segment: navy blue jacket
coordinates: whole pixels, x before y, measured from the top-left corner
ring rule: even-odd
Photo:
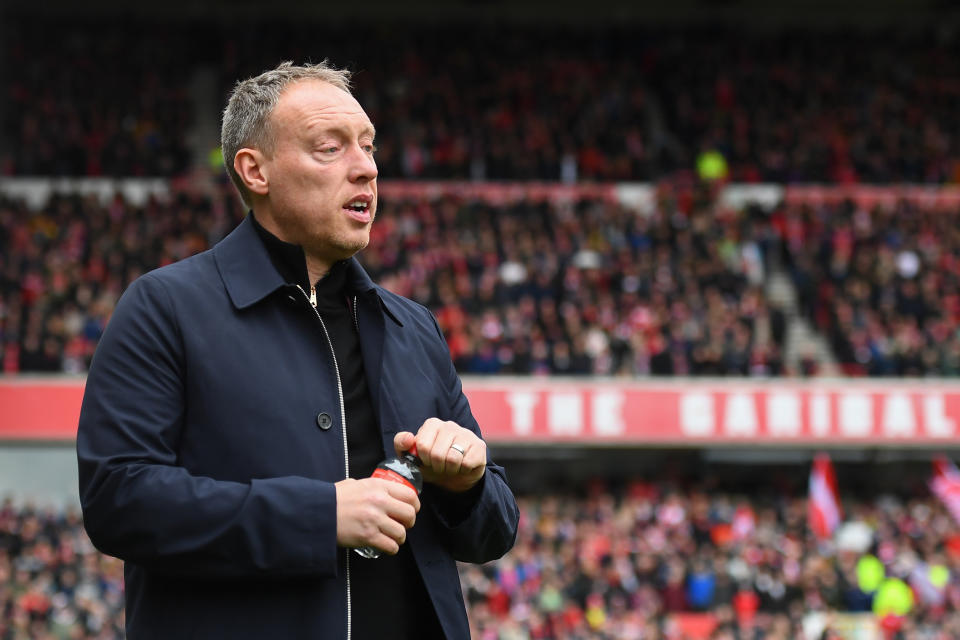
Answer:
[[[86,529],[97,549],[125,560],[128,636],[134,638],[349,638],[349,552],[336,546],[335,482],[347,477],[346,435],[334,357],[322,324],[302,290],[285,284],[248,218],[213,249],[141,276],[123,295],[95,354],[86,385],[77,438],[81,500]],[[424,307],[376,286],[355,260],[351,262],[347,285],[358,292],[355,309],[371,399],[381,427],[384,456],[393,455],[393,436],[400,430],[414,431],[429,417],[451,420],[480,434],[436,321]],[[460,640],[470,637],[455,561],[482,563],[500,557],[513,546],[519,514],[502,469],[490,463],[473,504],[464,505],[435,487],[425,487],[416,524],[408,533],[409,544],[447,638]]]

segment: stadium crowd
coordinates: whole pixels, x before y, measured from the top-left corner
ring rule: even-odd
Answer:
[[[179,24],[57,23],[13,16],[0,27],[0,176],[178,176],[191,171],[198,94],[195,72],[210,71],[218,98],[236,81],[285,60],[330,59],[355,69],[356,94],[378,126],[378,163],[383,177],[417,179],[596,181],[656,181],[692,171],[705,152],[720,152],[728,178],[741,182],[960,183],[960,141],[955,124],[960,105],[960,50],[936,33],[652,31],[627,26],[571,30],[508,26],[387,27],[303,24],[186,28]],[[707,190],[676,191],[664,181],[650,216],[604,198],[496,203],[456,196],[384,198],[370,247],[359,257],[376,281],[427,306],[436,314],[461,374],[796,376],[782,361],[787,320],[763,293],[772,260],[782,261],[793,277],[802,311],[825,336],[847,376],[960,376],[960,234],[953,213],[906,203],[870,210],[854,205],[780,205],[771,212],[721,208]],[[520,495],[521,527],[515,550],[498,563],[460,568],[473,634],[476,640],[642,640],[679,638],[678,614],[707,614],[713,640],[798,638],[810,612],[872,612],[876,597],[859,574],[865,557],[879,560],[884,574],[909,582],[915,602],[906,618],[882,619],[892,638],[960,638],[960,536],[941,504],[928,497],[847,499],[846,519],[869,525],[870,548],[855,551],[817,542],[806,529],[805,498],[787,493],[740,495],[709,487],[636,480],[621,488],[595,484],[584,494]],[[210,248],[244,216],[226,182],[204,195],[183,191],[136,206],[123,199],[57,195],[40,209],[0,196],[0,372],[84,372],[123,289],[141,273]],[[17,506],[0,502],[0,640],[105,640],[123,638],[123,564],[92,549],[77,511]],[[946,568],[946,582],[930,581],[930,567]]]
[[[850,500],[846,505],[849,520],[870,524],[872,540],[862,549],[839,548],[816,540],[806,528],[806,497],[762,491],[743,496],[701,486],[682,487],[668,483],[635,481],[618,493],[598,481],[585,496],[549,495],[521,498],[521,528],[515,549],[496,565],[463,568],[462,579],[477,639],[492,640],[552,638],[622,640],[686,637],[668,623],[672,615],[687,612],[711,613],[710,638],[804,638],[803,617],[812,612],[873,612],[875,594],[863,579],[862,559],[880,559],[883,575],[910,583],[916,600],[906,619],[890,619],[882,608],[875,611],[895,637],[951,638],[960,633],[960,543],[955,524],[936,500],[886,496],[872,500]],[[948,566],[949,580],[930,590],[923,576],[929,566]]]
[[[362,258],[371,275],[392,290],[422,302],[436,313],[459,370],[465,373],[648,375],[773,375],[781,373],[782,317],[768,309],[762,289],[768,224],[750,212],[720,218],[707,203],[683,205],[664,192],[659,210],[648,218],[611,201],[529,202],[498,206],[449,198],[436,202],[421,199],[396,202],[375,231],[376,236]]]
[[[765,255],[774,236],[764,214],[754,211],[716,213],[708,197],[699,202],[664,191],[657,212],[647,217],[606,199],[523,201],[496,205],[454,196],[385,199],[369,247],[360,257],[373,278],[389,289],[417,300],[436,313],[459,371],[470,374],[775,375],[782,373],[783,313],[769,308],[762,290]],[[0,201],[0,244],[8,249],[0,257],[0,359],[4,371],[84,372],[122,289],[140,274],[210,247],[243,216],[227,186],[219,195],[189,196],[182,192],[167,201],[155,199],[137,208],[117,197],[105,206],[92,197],[56,196],[42,211],[30,211],[22,201]]]
[[[935,32],[793,31],[770,33],[717,29],[652,29],[626,25],[572,29],[476,24],[395,28],[393,24],[275,23],[201,25],[38,21],[13,15],[2,38],[7,97],[2,132],[7,141],[0,157],[0,172],[12,175],[177,175],[189,168],[188,136],[201,108],[216,114],[219,106],[203,102],[226,94],[233,83],[289,59],[300,61],[327,58],[356,70],[356,93],[378,127],[379,163],[383,174],[394,178],[537,179],[556,181],[655,180],[694,168],[702,152],[716,151],[723,155],[731,179],[741,182],[955,182],[960,180],[960,142],[953,125],[960,104],[958,43]],[[199,144],[198,158],[217,144],[214,139]],[[219,85],[197,91],[196,80]]]
[[[124,636],[124,586],[122,561],[97,553],[86,535],[78,508],[63,510],[15,506],[8,500],[0,505],[0,640],[121,640]]]
[[[171,176],[187,171],[191,158],[186,135],[194,118],[184,69],[189,67],[189,49],[169,44],[167,31],[158,25],[128,24],[121,29],[96,27],[86,30],[73,23],[39,22],[12,20],[0,26],[3,91],[0,127],[0,175],[53,176]]]
[[[0,200],[0,296],[0,359],[4,373],[23,371],[80,373],[87,369],[92,354],[119,296],[128,284],[145,271],[186,257],[209,247],[235,225],[226,209],[237,205],[225,195],[222,199],[180,195],[164,205],[154,199],[139,209],[132,207],[119,196],[105,205],[93,197],[56,197],[41,211],[31,211],[22,200]]]
[[[849,203],[838,206],[790,206],[777,211],[773,223],[778,229],[803,309],[830,340],[832,348],[846,375],[897,376],[935,375],[949,377],[960,375],[960,239],[955,212],[918,206],[904,201],[894,207],[869,209]]]
[[[945,510],[929,497],[850,499],[844,502],[848,520],[866,524],[871,532],[867,546],[856,550],[815,540],[806,528],[805,498],[768,490],[749,497],[712,488],[635,480],[619,490],[595,481],[584,494],[550,493],[520,496],[521,525],[515,550],[494,564],[461,566],[461,578],[474,640],[643,640],[693,638],[747,640],[804,638],[804,617],[812,613],[859,612],[882,619],[892,638],[948,639],[960,635],[960,537]],[[105,640],[123,637],[123,587],[121,562],[95,552],[84,532],[78,513],[12,505],[0,504],[0,640]],[[869,560],[880,574],[909,583],[915,600],[904,617],[872,613],[876,599],[861,567]],[[709,622],[699,631],[681,632],[675,623],[681,616],[698,613]],[[934,566],[947,577],[931,585],[923,573]],[[834,638],[828,631],[818,637]]]
[[[836,205],[782,205],[769,214],[751,207],[738,212],[720,206],[705,192],[681,193],[662,186],[654,212],[646,215],[602,197],[567,200],[529,199],[495,204],[454,194],[384,199],[371,244],[360,258],[373,277],[389,289],[419,301],[436,313],[459,371],[466,374],[683,375],[771,376],[804,374],[785,367],[782,358],[786,321],[783,311],[768,302],[764,290],[770,260],[780,259],[793,275],[801,309],[825,335],[847,376],[955,376],[960,374],[960,241],[952,213],[902,202],[895,207],[868,210],[848,202]],[[84,372],[121,291],[139,274],[213,246],[243,215],[228,187],[216,194],[190,195],[182,191],[135,208],[118,196],[105,205],[93,197],[58,196],[37,212],[18,200],[0,200],[0,338],[0,371]]]

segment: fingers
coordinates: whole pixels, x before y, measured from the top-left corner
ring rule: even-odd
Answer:
[[[337,541],[341,546],[352,547],[372,546],[391,554],[397,553],[400,545],[405,542],[407,529],[414,525],[420,503],[415,491],[398,483],[374,478],[360,480],[346,479],[335,484],[337,503]]]
[[[379,530],[373,534],[368,544],[363,546],[372,546],[382,550],[392,555],[398,553],[400,546],[405,542],[406,536],[406,529],[400,524],[390,520],[385,520],[379,526]]]
[[[371,478],[385,489],[393,500],[386,503],[385,508],[388,515],[395,520],[402,523],[408,528],[413,526],[416,516],[420,509],[420,500],[415,491],[406,486],[391,481]]]
[[[457,450],[452,448],[457,434],[451,429],[443,429],[442,426],[436,429],[436,434],[433,439],[432,445],[429,449],[429,465],[433,471],[439,474],[455,475],[459,472],[460,461],[462,457]]]
[[[416,443],[418,455],[423,463],[422,470],[425,481],[437,484],[453,491],[462,491],[468,489],[483,476],[487,460],[486,443],[473,432],[453,422],[431,418],[424,422],[415,435],[408,432],[397,433],[393,441],[398,452],[409,450],[412,443]]]
[[[394,446],[398,457],[403,453],[410,450],[416,441],[416,436],[412,433],[403,431],[396,434],[394,440]]]
[[[459,473],[463,475],[474,475],[485,468],[487,461],[487,454],[486,443],[480,440],[465,448],[464,454],[460,463]]]

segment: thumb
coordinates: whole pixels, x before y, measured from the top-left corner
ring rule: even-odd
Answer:
[[[404,452],[410,450],[414,444],[416,439],[414,433],[403,431],[397,433],[394,438],[394,446],[398,456]]]

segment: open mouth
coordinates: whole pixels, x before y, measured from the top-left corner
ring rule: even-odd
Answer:
[[[350,217],[360,222],[367,223],[372,219],[371,210],[372,198],[366,197],[359,197],[350,201],[342,208],[348,212]]]
[[[352,211],[357,212],[362,212],[369,211],[369,203],[364,201],[356,200],[349,203],[344,207]]]

